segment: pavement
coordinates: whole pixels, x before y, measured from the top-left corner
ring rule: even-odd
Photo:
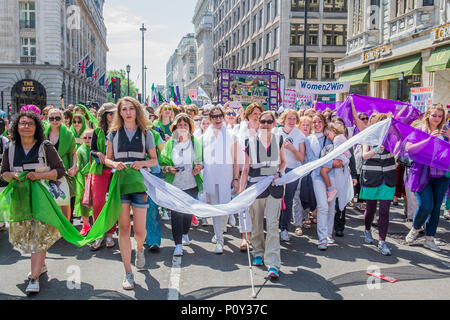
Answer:
[[[125,273],[117,243],[114,248],[103,247],[94,253],[87,247],[79,248],[61,239],[49,250],[46,262],[49,271],[40,277],[40,294],[26,297],[27,275],[30,270],[30,255],[23,255],[8,242],[8,230],[0,232],[0,271],[1,277],[0,300],[202,300],[253,301],[276,300],[351,300],[448,299],[450,280],[449,244],[450,240],[450,222],[441,217],[436,240],[442,251],[434,252],[423,247],[424,237],[419,238],[416,244],[411,246],[406,245],[404,239],[411,226],[411,222],[405,222],[402,208],[392,207],[387,242],[392,252],[392,256],[384,256],[379,253],[376,245],[363,244],[364,222],[362,212],[347,208],[347,224],[343,237],[335,237],[336,244],[330,245],[326,251],[318,251],[317,246],[317,232],[314,224],[299,237],[290,231],[291,241],[281,243],[281,254],[282,264],[279,281],[268,280],[266,267],[249,267],[248,253],[239,251],[241,236],[238,228],[229,227],[225,237],[224,255],[214,254],[212,220],[209,226],[192,227],[190,232],[191,246],[184,246],[184,256],[176,258],[172,256],[174,245],[171,235],[170,221],[162,221],[162,242],[160,252],[154,253],[146,250],[146,271],[134,271],[136,285],[134,290],[129,291],[123,290],[121,284]],[[366,274],[371,269],[398,280],[394,284]],[[378,239],[377,228],[373,227],[373,239]],[[75,226],[81,230],[80,220],[75,220]],[[132,263],[136,256],[133,250]],[[254,283],[252,290],[251,275]]]

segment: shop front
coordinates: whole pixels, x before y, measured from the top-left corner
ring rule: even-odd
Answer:
[[[18,112],[23,105],[35,105],[41,109],[46,106],[47,98],[46,90],[42,84],[34,80],[29,79],[25,79],[17,82],[13,87],[11,91],[11,95],[14,109],[15,112]]]
[[[370,75],[370,71],[368,67],[358,69],[349,71],[344,73],[340,76],[338,81],[342,82],[347,81],[351,81],[351,84],[349,94],[353,94],[368,95],[369,93]]]

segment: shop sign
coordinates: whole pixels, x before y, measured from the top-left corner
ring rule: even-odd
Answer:
[[[432,28],[431,35],[433,43],[438,42],[440,42],[450,38],[450,24],[446,24],[433,29]]]
[[[386,46],[382,46],[372,49],[368,50],[362,53],[361,57],[362,61],[362,63],[365,63],[379,59],[389,55],[392,54],[392,46],[390,45],[384,45]]]
[[[22,90],[22,92],[34,92],[35,90],[34,81],[23,81]]]

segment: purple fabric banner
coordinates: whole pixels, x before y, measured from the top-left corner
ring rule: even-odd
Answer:
[[[337,111],[336,115],[344,119],[347,127],[353,126],[353,122],[352,109],[350,99],[350,95],[353,99],[356,112],[366,114],[370,117],[374,113],[392,113],[395,117],[395,118],[403,123],[410,124],[422,114],[417,108],[413,107],[410,103],[386,99],[378,98],[354,94],[350,94]]]
[[[332,111],[339,109],[342,104],[344,104],[345,103],[341,101],[337,101],[337,102],[330,104],[319,102],[316,103],[316,111],[320,113],[328,109]]]
[[[414,128],[397,120],[393,119],[392,118],[390,127],[384,140],[383,145],[387,150],[398,156],[410,159],[414,162],[445,171],[450,171],[450,143],[437,137],[432,136],[424,131]]]

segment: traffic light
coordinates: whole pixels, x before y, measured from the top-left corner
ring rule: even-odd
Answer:
[[[117,77],[112,77],[111,81],[112,85],[112,94],[113,98],[117,99],[121,97],[121,83],[120,85],[121,79]]]
[[[138,93],[138,100],[141,104],[142,103],[141,99],[141,95],[142,94]]]

